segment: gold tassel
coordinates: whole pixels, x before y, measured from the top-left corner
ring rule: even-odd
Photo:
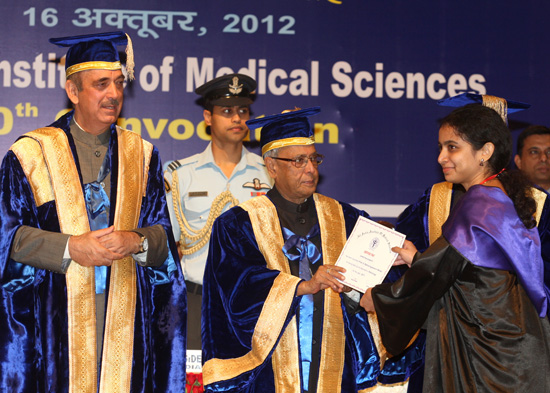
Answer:
[[[498,113],[506,124],[508,124],[507,117],[507,101],[504,99],[499,97],[488,95],[482,95],[483,102],[483,106],[485,106],[494,110]]]
[[[134,69],[135,65],[134,60],[134,56],[132,42],[130,37],[127,33],[126,35],[128,42],[126,49],[126,53],[127,57],[126,62],[126,69],[128,76],[128,80],[131,81],[135,79],[134,76]]]
[[[298,111],[302,109],[303,108],[296,107],[296,105],[294,109],[290,109],[284,110],[280,113],[282,114],[289,113],[289,112]]]

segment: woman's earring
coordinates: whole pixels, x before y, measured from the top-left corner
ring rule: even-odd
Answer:
[[[482,166],[484,166],[484,159],[482,158],[479,165]]]

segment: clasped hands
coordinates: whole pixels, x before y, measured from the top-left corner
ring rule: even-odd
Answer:
[[[108,228],[92,231],[76,236],[71,236],[68,243],[69,251],[72,260],[83,266],[110,266],[114,261],[131,255],[139,251],[140,237],[137,233],[129,231],[119,231],[114,229],[114,225]]]

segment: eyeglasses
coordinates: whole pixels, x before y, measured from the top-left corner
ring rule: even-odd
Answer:
[[[290,162],[297,168],[304,168],[310,160],[312,164],[315,168],[316,167],[323,162],[324,156],[320,154],[312,154],[310,157],[304,155],[293,158],[270,157],[277,160],[280,160]]]

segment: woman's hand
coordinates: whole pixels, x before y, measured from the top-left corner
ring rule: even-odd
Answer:
[[[372,288],[368,288],[364,295],[361,298],[360,302],[360,306],[364,308],[367,312],[375,312],[374,305],[372,298]]]
[[[399,255],[392,266],[396,266],[406,264],[410,267],[413,259],[417,251],[417,250],[413,243],[407,240],[405,240],[403,248],[397,247],[393,247],[391,250]]]

